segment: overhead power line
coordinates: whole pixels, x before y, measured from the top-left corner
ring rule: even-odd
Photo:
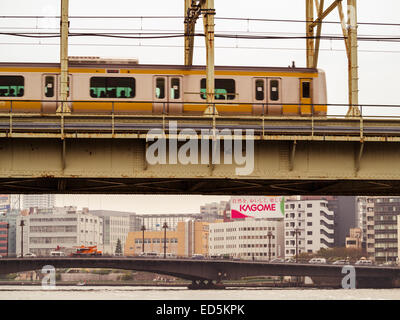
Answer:
[[[94,47],[139,47],[162,48],[184,48],[184,46],[180,45],[146,44],[128,44],[94,43],[69,43],[69,46]],[[306,51],[306,48],[284,47],[272,47],[252,46],[248,46],[236,45],[234,46],[215,46],[216,49],[233,49],[256,50],[260,50],[301,51]],[[48,43],[26,42],[0,42],[0,45],[6,45],[29,46],[59,46],[59,43]],[[400,50],[380,50],[358,49],[359,53],[400,53]],[[343,49],[325,48],[320,48],[320,51],[333,52],[344,52],[347,50]],[[193,46],[196,48],[204,49],[206,46]]]
[[[175,38],[185,37],[187,34],[183,33],[157,33],[129,32],[127,33],[70,33],[69,37],[103,37],[127,39],[152,39]],[[307,39],[336,40],[343,40],[347,38],[341,36],[327,36],[323,35],[318,37],[316,36],[311,37],[307,36],[291,36],[257,35],[235,34],[224,34],[215,34],[215,38],[243,39],[256,40],[284,40]],[[21,32],[0,32],[0,35],[33,38],[55,38],[60,37],[60,33],[49,33],[27,32],[19,33]],[[386,37],[358,37],[358,41],[368,41],[391,42],[400,42],[400,37],[388,36]],[[203,33],[188,34],[195,37],[205,37]]]
[[[102,15],[92,16],[83,15],[79,16],[69,16],[69,19],[180,19],[184,20],[186,18],[183,16],[106,16]],[[295,19],[276,19],[260,18],[218,17],[217,16],[213,19],[217,20],[240,21],[267,22],[299,23],[304,23],[308,22],[307,20]],[[28,15],[24,16],[18,15],[10,15],[6,16],[0,16],[0,19],[61,19],[58,15],[54,16],[48,15],[49,16],[39,15]],[[358,25],[386,26],[399,26],[400,28],[400,23],[374,22],[358,22]],[[340,21],[326,21],[324,20],[320,23],[325,24],[340,24]]]
[[[90,31],[99,33],[106,32],[106,33],[113,32],[135,32],[138,34],[149,34],[157,32],[157,34],[182,33],[182,30],[172,29],[160,29],[126,28],[78,28],[69,28],[70,32],[74,31],[76,33],[85,32],[85,33]],[[235,34],[267,35],[276,35],[299,36],[305,36],[305,33],[299,32],[276,32],[254,31],[232,30],[223,30],[224,33]],[[48,30],[46,31],[54,30],[58,31],[54,33],[58,35],[59,28],[39,27],[4,27],[0,26],[0,30],[11,30],[7,32],[23,33],[27,33],[21,30],[30,30],[36,34],[40,34],[35,31],[43,30]],[[396,35],[368,34],[359,34],[359,37],[372,37],[376,38],[395,37],[400,37],[400,35]],[[330,34],[324,34],[324,36],[342,37],[342,33],[337,33],[333,34],[329,33]]]

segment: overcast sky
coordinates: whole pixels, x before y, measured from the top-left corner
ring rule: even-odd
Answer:
[[[400,100],[400,82],[397,77],[400,72],[400,43],[374,42],[359,42],[360,104],[398,104]],[[125,58],[138,58],[140,63],[173,64],[183,64],[184,60],[183,38],[172,39],[134,40],[99,38],[87,38],[70,37],[69,56],[95,56]],[[305,67],[305,40],[241,40],[216,38],[215,65],[281,66],[286,67],[294,60],[299,67]],[[230,197],[148,196],[121,196],[117,197],[103,196],[59,196],[58,205],[67,205],[71,202],[94,209],[100,208],[155,213],[176,211],[183,212],[198,212],[199,206],[205,202],[229,198]],[[182,16],[184,12],[184,1],[124,0],[103,1],[99,0],[70,0],[70,16]],[[271,1],[249,0],[245,2],[237,2],[225,0],[215,0],[216,17],[305,20],[305,0],[291,0]],[[114,32],[146,32],[165,30],[172,32],[183,32],[183,19],[70,19],[70,32]],[[321,42],[319,67],[327,72],[328,103],[347,103],[347,62],[343,41],[327,40]],[[0,62],[20,61],[43,62],[59,62],[58,39],[32,39],[0,35]],[[238,33],[292,35],[304,35],[305,23],[264,22],[221,20],[216,19],[215,33]],[[358,21],[364,23],[368,22],[400,24],[400,0],[363,0],[358,2]],[[60,14],[60,0],[14,0],[12,1],[0,1],[0,16],[20,15],[41,16],[55,16]],[[27,32],[57,32],[60,22],[56,19],[5,19],[0,18],[0,32],[22,31]],[[369,26],[362,24],[358,28],[359,36],[400,36],[400,26]],[[367,111],[364,107],[363,112],[370,115],[400,115],[400,111],[393,109],[372,108]],[[322,35],[341,35],[340,24],[323,24]],[[194,57],[194,64],[205,64],[205,48],[195,48]],[[336,10],[326,19],[330,21],[340,21]],[[347,110],[330,108],[329,114],[342,114]],[[196,46],[204,46],[204,39],[200,38],[195,41]],[[202,24],[200,19],[196,30],[202,33]],[[333,1],[325,1],[329,5]]]

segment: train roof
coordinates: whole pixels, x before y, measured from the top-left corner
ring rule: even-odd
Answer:
[[[193,70],[205,70],[206,66],[194,65],[190,66],[180,65],[152,64],[121,63],[108,63],[85,61],[86,62],[78,61],[69,61],[69,67],[78,68],[91,68],[120,69],[148,69],[171,70],[180,70],[184,71]],[[316,73],[320,70],[314,68],[284,67],[248,66],[215,66],[215,71],[255,71],[278,72],[289,72]],[[31,68],[60,68],[60,63],[27,62],[0,62],[0,68],[12,67]]]

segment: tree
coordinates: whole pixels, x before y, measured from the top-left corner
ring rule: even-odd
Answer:
[[[122,248],[121,241],[119,238],[117,241],[115,252],[116,255],[121,255],[122,253]]]
[[[325,258],[328,260],[333,260],[331,261],[342,259],[348,259],[351,261],[356,261],[366,254],[365,253],[362,249],[349,248],[341,247],[336,247],[332,248],[323,248],[318,251],[315,255],[316,256]]]

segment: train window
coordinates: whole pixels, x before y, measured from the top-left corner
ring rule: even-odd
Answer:
[[[22,76],[0,76],[0,96],[11,97],[22,97],[24,94],[24,77]]]
[[[236,95],[235,88],[235,80],[231,79],[215,79],[215,99],[218,100],[234,100]],[[201,93],[200,95],[202,99],[206,99],[206,79],[204,78],[202,79],[201,80],[201,87],[200,91]]]
[[[45,96],[48,97],[53,97],[54,95],[54,76],[46,76],[45,79]]]
[[[256,100],[264,100],[264,81],[262,80],[256,80],[255,84],[256,86],[256,93],[255,91]]]
[[[270,83],[270,100],[273,101],[278,101],[279,99],[279,81],[277,80],[271,80]]]
[[[93,98],[131,98],[135,97],[135,78],[129,77],[92,77],[90,80],[90,96]]]
[[[179,99],[180,97],[180,82],[179,78],[172,78],[171,81],[171,99]]]
[[[310,98],[310,82],[303,81],[302,84],[302,97],[305,98]]]
[[[156,81],[156,87],[155,92],[157,100],[158,99],[164,99],[165,97],[165,79],[163,78],[157,78]]]

